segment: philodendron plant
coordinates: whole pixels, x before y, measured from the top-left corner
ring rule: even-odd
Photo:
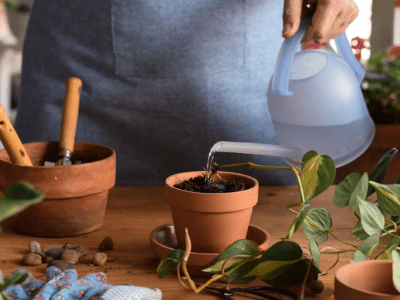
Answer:
[[[180,275],[181,267],[192,290],[197,294],[213,282],[219,280],[234,284],[247,283],[257,278],[275,287],[289,287],[302,281],[302,294],[307,285],[315,293],[322,292],[323,286],[317,276],[322,272],[318,269],[321,254],[336,254],[353,251],[354,255],[352,261],[369,260],[378,246],[386,248],[373,259],[390,259],[394,260],[393,269],[393,278],[395,287],[400,291],[400,259],[397,250],[400,237],[396,235],[397,225],[400,221],[400,176],[394,184],[382,184],[390,163],[398,151],[394,148],[384,155],[370,174],[351,173],[337,186],[334,196],[334,203],[340,207],[348,207],[354,213],[356,222],[351,233],[363,241],[359,246],[342,240],[331,232],[332,220],[329,212],[324,208],[311,208],[312,199],[322,193],[333,183],[336,173],[336,169],[332,158],[326,155],[320,155],[315,151],[310,151],[303,156],[300,170],[296,167],[278,167],[262,166],[251,163],[222,166],[216,166],[210,176],[210,180],[221,169],[243,166],[251,168],[287,170],[293,172],[297,179],[301,202],[289,204],[286,208],[297,214],[290,226],[287,234],[278,242],[267,249],[262,249],[259,245],[252,241],[244,239],[235,242],[229,246],[219,255],[211,266],[207,267],[202,271],[214,274],[206,283],[201,286],[197,287],[190,277],[186,267],[191,248],[189,233],[186,231],[186,249],[177,249],[172,251],[161,260],[157,269],[158,278],[163,278],[177,269],[178,278],[185,287],[186,285]],[[350,248],[338,251],[320,251],[319,245],[327,241],[329,234]],[[304,254],[301,246],[289,238],[301,227],[309,242],[309,256]],[[380,236],[389,235],[393,237],[387,245],[380,244]],[[372,193],[377,193],[377,202],[373,203],[367,200]],[[385,214],[394,216],[390,219],[386,219]],[[294,211],[293,207],[298,207],[298,211]]]
[[[22,182],[17,183],[13,184],[0,200],[0,222],[9,217],[19,212],[24,209],[28,206],[40,202],[43,198],[43,194],[37,191],[30,185]],[[11,286],[23,283],[27,279],[28,273],[17,273],[4,279],[0,273],[0,295],[2,300],[10,299],[2,293],[10,286]],[[2,229],[0,226],[0,232]]]

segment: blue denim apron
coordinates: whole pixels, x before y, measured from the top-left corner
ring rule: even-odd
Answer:
[[[16,128],[23,142],[44,141],[58,141],[66,79],[73,76],[80,78],[83,83],[77,129],[76,140],[106,145],[115,149],[117,154],[117,185],[163,185],[167,177],[175,173],[205,169],[210,148],[218,141],[234,141],[277,144],[277,140],[267,107],[266,92],[281,42],[283,0],[96,0],[35,0],[32,11],[24,45],[22,83]],[[295,176],[290,172],[243,169],[231,170],[253,176],[263,185],[296,185]],[[279,158],[238,154],[217,153],[214,160],[220,164],[248,162],[270,165],[287,165]]]

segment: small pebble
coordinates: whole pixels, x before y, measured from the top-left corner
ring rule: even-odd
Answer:
[[[61,260],[52,260],[48,265],[47,267],[54,266],[58,268],[62,271],[64,271],[70,269],[75,269],[75,265],[65,261]]]
[[[104,253],[98,252],[100,253],[96,253],[93,257],[92,262],[95,266],[101,266],[105,264],[107,260],[107,255]]]
[[[87,255],[88,254],[88,250],[87,247],[83,246],[84,245],[80,245],[74,248],[74,250],[78,253],[79,257],[79,259]]]
[[[79,255],[77,251],[70,249],[66,249],[61,256],[61,259],[72,264],[75,264],[79,259]]]
[[[315,280],[311,282],[310,286],[310,290],[315,294],[319,294],[323,292],[324,288],[324,283],[323,285],[322,281],[318,280]]]
[[[41,248],[38,242],[35,241],[31,241],[29,245],[29,252],[31,253],[35,253],[37,254],[41,252]]]
[[[42,259],[40,255],[33,253],[29,253],[25,255],[24,255],[22,259],[22,261],[23,265],[30,266],[36,266],[41,264],[42,263]]]
[[[63,249],[67,250],[68,249],[73,249],[74,247],[74,246],[68,243],[66,243],[63,247]]]
[[[45,263],[46,261],[46,257],[47,257],[46,253],[45,253],[41,251],[42,252],[37,253],[41,258],[42,259],[42,263]]]
[[[56,248],[61,248],[64,246],[60,244],[52,244],[47,246],[42,250],[42,251],[46,253],[51,249]]]
[[[45,253],[50,256],[51,256],[55,259],[60,259],[64,251],[67,251],[62,248],[53,248],[49,250]]]
[[[51,256],[46,255],[45,263],[49,263],[53,260],[55,259]]]
[[[99,248],[100,251],[105,251],[112,250],[114,247],[114,243],[111,237],[109,236],[107,237],[100,243]]]

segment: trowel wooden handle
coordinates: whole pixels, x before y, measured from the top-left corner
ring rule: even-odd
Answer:
[[[4,147],[12,162],[19,165],[32,166],[32,163],[26,151],[15,130],[8,118],[5,111],[4,107],[0,104],[0,139]]]
[[[82,87],[82,83],[80,79],[72,77],[67,80],[66,85],[66,92],[63,107],[63,111],[62,115],[60,135],[59,146],[59,151],[68,150],[73,152],[74,148],[74,143],[77,123],[79,107],[80,94]]]

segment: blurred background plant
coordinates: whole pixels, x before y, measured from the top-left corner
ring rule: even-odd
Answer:
[[[400,46],[391,46],[386,51],[384,50],[370,56],[366,63],[365,67],[367,72],[363,83],[362,84],[362,89],[367,105],[369,111],[376,124],[387,124],[400,123]]]

